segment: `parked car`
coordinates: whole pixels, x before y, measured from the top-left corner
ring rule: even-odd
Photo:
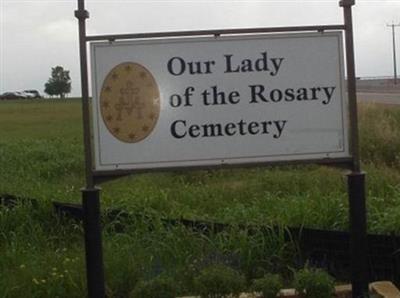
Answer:
[[[37,90],[25,90],[22,92],[17,91],[15,92],[6,92],[0,95],[0,99],[30,99],[43,98]]]
[[[28,98],[42,98],[42,97],[38,91],[36,90],[24,90],[23,93],[26,94]]]
[[[0,95],[0,99],[22,99],[27,98],[27,95],[21,92],[6,92]]]

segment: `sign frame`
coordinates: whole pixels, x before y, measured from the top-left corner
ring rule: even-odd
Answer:
[[[94,166],[97,171],[120,171],[120,170],[136,172],[139,170],[152,170],[174,168],[188,169],[201,167],[216,168],[223,166],[227,167],[232,166],[238,167],[256,165],[262,163],[265,165],[276,162],[291,164],[301,162],[306,163],[311,161],[313,163],[320,160],[324,163],[334,163],[338,160],[351,159],[349,142],[350,138],[349,133],[348,101],[345,92],[344,67],[344,59],[342,35],[342,31],[333,31],[325,33],[292,33],[244,35],[235,35],[215,37],[196,37],[157,39],[143,39],[116,43],[102,42],[94,42],[90,43],[90,49],[92,60],[92,87],[93,101],[92,110],[93,128],[92,133],[93,137],[91,141],[94,146]],[[211,48],[218,47],[220,52],[222,46],[230,48],[233,43],[235,48],[244,42],[267,43],[272,44],[289,42],[296,44],[301,41],[303,44],[306,39],[313,43],[318,42],[320,46],[327,42],[331,42],[337,44],[337,53],[334,47],[331,51],[336,53],[338,63],[335,67],[336,75],[335,82],[336,94],[335,98],[340,100],[336,104],[341,110],[335,112],[333,119],[341,119],[340,132],[342,133],[337,137],[343,140],[343,149],[339,150],[325,151],[307,150],[303,149],[298,152],[282,153],[277,153],[269,154],[263,150],[258,150],[258,154],[254,155],[248,154],[224,156],[219,156],[212,152],[207,154],[207,158],[194,159],[186,160],[182,158],[175,158],[164,160],[151,157],[151,163],[140,160],[140,155],[136,162],[130,160],[120,163],[116,162],[112,163],[103,160],[102,144],[101,140],[110,134],[109,129],[105,130],[100,115],[101,106],[100,95],[102,80],[104,73],[104,50],[108,53],[106,57],[111,57],[119,63],[122,61],[132,59],[116,55],[110,52],[114,49],[118,52],[124,50],[132,49],[132,56],[140,60],[145,58],[139,53],[135,53],[135,47],[145,47],[160,48],[168,49],[167,52],[171,51],[170,47],[177,46],[180,50],[195,43],[195,47],[204,46]],[[224,119],[223,115],[230,114],[226,109],[233,108],[237,110],[241,108],[246,112],[248,112],[246,103],[239,102],[239,105],[225,105],[226,110],[218,113],[218,119]],[[134,148],[131,144],[123,142],[116,142],[118,152],[124,147],[129,153]],[[196,101],[190,108],[183,108],[189,112],[197,108],[202,112],[201,106],[201,102]],[[165,83],[166,72],[158,77],[164,85],[171,86],[167,78]],[[172,108],[168,104],[164,103],[163,114],[166,110],[176,111],[178,108]],[[186,84],[192,85],[197,78],[191,76],[186,79]],[[220,84],[223,83],[230,78],[229,74],[222,78]],[[160,57],[160,50],[155,50],[152,56]],[[168,95],[163,94],[162,102],[167,102]],[[298,78],[291,78],[291,83],[296,85]],[[153,67],[162,67],[152,59]],[[311,130],[319,127],[319,123],[312,126]],[[251,84],[254,78],[252,73],[252,78],[246,83]],[[267,108],[263,104],[259,103],[261,109]],[[309,61],[297,57],[298,61]],[[295,120],[300,121],[305,117],[299,117]],[[286,74],[292,72],[292,69],[286,70]],[[186,146],[191,147],[190,143],[185,142]],[[164,127],[165,123],[160,123],[160,127]],[[161,147],[170,147],[166,143]],[[214,73],[207,76],[218,76]],[[214,108],[222,108],[218,104]],[[179,145],[174,151],[180,150]],[[147,153],[147,149],[137,149],[140,151],[145,150]],[[103,50],[103,55],[97,53]],[[297,142],[292,145],[298,147]],[[329,55],[330,54],[326,54],[325,61]],[[274,80],[279,82],[279,77]],[[203,84],[199,83],[196,85],[200,86]],[[330,110],[325,112],[330,114]],[[259,80],[262,74],[259,74]],[[171,143],[172,146],[177,143]],[[158,58],[162,61],[163,58]],[[172,77],[169,79],[176,79]],[[113,80],[109,83],[112,84]]]
[[[82,190],[82,201],[84,216],[84,228],[88,298],[100,298],[105,297],[105,289],[100,218],[100,191],[96,186],[104,182],[131,174],[137,174],[145,172],[182,170],[182,167],[174,168],[159,168],[152,170],[130,170],[98,171],[93,168],[93,153],[91,132],[88,74],[87,49],[87,43],[93,41],[108,41],[176,37],[213,36],[259,33],[302,32],[321,32],[337,30],[344,31],[345,35],[345,48],[350,131],[349,132],[351,157],[332,160],[306,160],[291,162],[274,162],[260,163],[256,166],[268,166],[280,164],[325,164],[331,166],[343,168],[352,171],[347,175],[348,181],[350,231],[351,235],[350,244],[350,254],[352,261],[352,298],[368,297],[368,280],[367,243],[365,183],[365,173],[361,172],[359,150],[356,84],[354,50],[352,12],[352,8],[355,4],[355,0],[339,0],[339,6],[343,8],[344,24],[335,25],[256,28],[162,32],[128,34],[94,35],[86,35],[86,21],[89,17],[89,13],[85,8],[85,0],[77,0],[78,8],[75,13],[79,26],[79,47],[81,78],[83,133],[86,185]],[[204,168],[243,167],[254,166],[254,164],[207,166]],[[192,167],[187,169],[202,169],[202,167]]]

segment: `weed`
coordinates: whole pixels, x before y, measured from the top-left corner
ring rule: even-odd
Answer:
[[[252,291],[261,293],[263,298],[276,298],[280,290],[283,286],[283,283],[281,277],[277,274],[266,274],[265,276],[259,279],[255,279],[253,282],[252,287],[251,286]]]
[[[334,293],[334,279],[326,272],[320,269],[306,268],[299,271],[295,273],[295,287],[296,291],[301,297],[308,298],[331,298]]]
[[[222,298],[227,297],[231,294],[231,297],[238,297],[241,292],[245,289],[245,278],[232,268],[220,264],[208,267],[202,270],[199,275],[195,279],[195,284],[197,292],[203,298]]]
[[[177,290],[172,279],[163,277],[159,277],[148,281],[142,281],[137,284],[135,288],[132,292],[130,296],[132,298],[175,298]]]

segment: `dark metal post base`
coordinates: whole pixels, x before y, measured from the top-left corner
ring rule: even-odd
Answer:
[[[100,218],[100,190],[96,187],[91,189],[82,189],[82,197],[84,233],[85,241],[86,265],[88,296],[90,298],[105,298],[104,274],[102,252],[102,244]]]
[[[369,297],[368,286],[369,277],[368,279],[367,252],[368,252],[367,237],[366,209],[365,184],[365,173],[361,172],[353,172],[347,176],[348,180],[350,227],[350,254],[352,265],[352,298],[364,298]]]

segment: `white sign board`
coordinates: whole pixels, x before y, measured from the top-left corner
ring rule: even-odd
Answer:
[[[222,37],[142,40],[110,43],[91,43],[93,89],[93,136],[96,170],[139,169],[177,167],[212,166],[224,164],[244,164],[289,161],[330,159],[350,157],[348,127],[348,105],[344,87],[343,50],[341,32],[269,35],[249,35]]]

